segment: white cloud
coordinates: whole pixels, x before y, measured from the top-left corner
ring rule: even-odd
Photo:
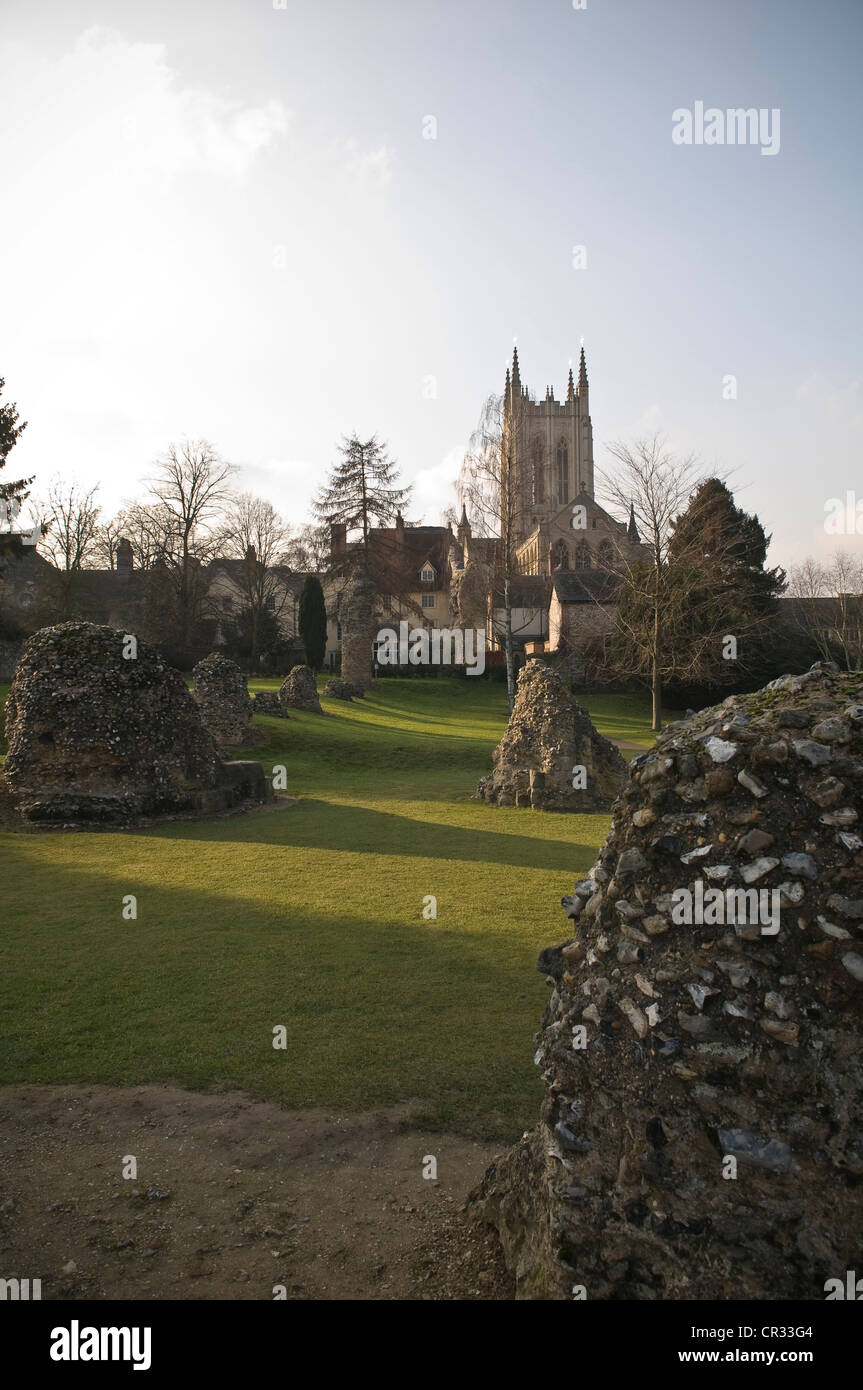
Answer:
[[[163,185],[198,167],[214,175],[242,178],[258,156],[288,130],[288,111],[275,97],[256,107],[198,88],[181,86],[176,72],[167,64],[165,45],[129,41],[113,30],[95,26],[85,31],[68,51],[56,59],[46,59],[18,46],[8,46],[0,63],[0,111],[4,132],[14,135],[4,143],[13,168],[34,191],[49,182],[68,194],[67,207],[90,192],[152,180]]]
[[[411,516],[422,519],[424,525],[437,525],[444,509],[457,506],[458,499],[455,487],[465,452],[464,446],[456,446],[448,451],[440,463],[430,468],[419,471],[414,477],[410,509]]]
[[[385,187],[390,183],[392,176],[393,151],[384,144],[366,151],[361,150],[354,139],[345,142],[345,168],[350,176],[363,184],[381,188]]]

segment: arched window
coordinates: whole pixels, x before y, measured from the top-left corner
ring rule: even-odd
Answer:
[[[603,540],[600,544],[598,550],[599,567],[609,569],[613,568],[614,560],[614,551],[611,542],[607,540]]]
[[[568,448],[565,440],[561,440],[557,448],[558,504],[565,504],[569,499],[568,454]]]
[[[542,446],[540,440],[535,440],[532,447],[532,455],[531,464],[532,476],[531,480],[532,486],[532,499],[534,504],[540,504],[544,503],[545,484]]]
[[[563,540],[557,540],[552,547],[551,564],[552,571],[569,570],[569,557],[567,545]]]
[[[586,570],[591,568],[591,563],[590,550],[585,542],[581,542],[576,546],[575,559],[575,566],[576,570]]]

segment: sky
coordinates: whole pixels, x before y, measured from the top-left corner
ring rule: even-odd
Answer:
[[[661,430],[673,448],[728,476],[740,506],[757,513],[772,537],[772,565],[863,547],[860,129],[863,125],[863,4],[854,0],[337,0],[3,0],[0,22],[0,375],[28,424],[6,473],[99,484],[106,514],[136,493],[170,440],[205,437],[242,470],[238,480],[301,525],[345,434],[380,435],[414,489],[410,519],[437,524],[486,395],[499,390],[516,339],[523,383],[561,395],[583,339],[587,356],[597,468],[612,466],[606,445]],[[775,153],[758,144],[674,143],[675,113],[696,104],[780,112]],[[827,534],[824,508],[850,491],[861,504],[860,534]]]

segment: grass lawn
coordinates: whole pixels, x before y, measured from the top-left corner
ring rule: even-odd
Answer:
[[[0,1082],[88,1082],[120,1085],[167,1082],[198,1090],[236,1089],[289,1106],[318,1105],[357,1109],[418,1099],[424,1123],[489,1138],[510,1138],[533,1121],[540,1093],[530,1054],[548,989],[534,967],[537,950],[567,934],[558,899],[591,864],[608,828],[607,815],[560,815],[486,806],[469,800],[506,722],[505,688],[482,681],[385,679],[359,703],[324,701],[327,717],[297,712],[290,721],[261,718],[270,742],[254,753],[268,770],[283,763],[298,804],[269,814],[164,826],[137,832],[0,834]],[[600,731],[647,748],[652,742],[647,703],[628,696],[586,698]],[[138,920],[122,920],[122,898],[136,895]],[[424,896],[437,898],[437,920],[422,919]],[[287,1029],[287,1049],[271,1046],[276,1024]],[[251,689],[275,689],[277,682],[251,680]]]

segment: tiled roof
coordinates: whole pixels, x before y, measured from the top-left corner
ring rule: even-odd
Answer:
[[[621,582],[619,576],[604,570],[583,570],[581,571],[559,571],[553,574],[552,579],[554,592],[561,603],[615,602],[617,598]]]

